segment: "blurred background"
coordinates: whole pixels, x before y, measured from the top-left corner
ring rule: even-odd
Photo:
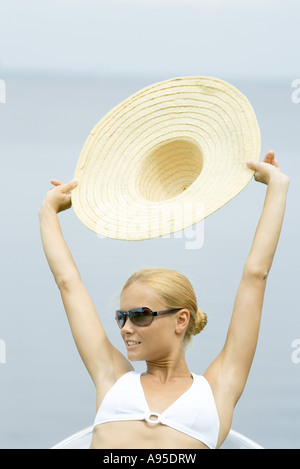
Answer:
[[[274,149],[283,171],[290,176],[290,187],[284,227],[268,282],[258,348],[245,391],[236,408],[232,428],[267,448],[300,448],[300,352],[296,348],[300,338],[298,294],[299,284],[299,226],[300,60],[300,4],[292,0],[193,0],[46,0],[8,1],[0,0],[0,115],[1,203],[0,390],[0,448],[49,448],[68,436],[92,424],[95,416],[95,394],[92,382],[82,363],[73,342],[59,294],[43,253],[39,234],[38,209],[52,177],[64,181],[72,178],[81,149],[91,129],[111,108],[130,95],[154,82],[185,75],[208,75],[228,81],[246,95],[255,110],[262,134],[262,160],[267,150]],[[187,234],[138,242],[125,242],[100,238],[81,224],[72,209],[59,215],[64,235],[112,342],[125,352],[114,319],[120,290],[131,273],[140,268],[150,266],[176,268],[191,280],[197,294],[199,305],[208,315],[208,325],[187,352],[187,359],[192,371],[200,374],[216,356],[224,342],[237,288],[263,204],[266,188],[252,180],[238,196],[204,221],[204,243],[201,249],[187,249]],[[143,371],[143,364],[138,362],[137,371]]]

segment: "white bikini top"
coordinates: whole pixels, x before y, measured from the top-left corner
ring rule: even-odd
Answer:
[[[153,425],[160,423],[179,431],[199,440],[211,449],[215,449],[217,444],[219,431],[219,419],[215,402],[212,391],[208,382],[203,376],[197,375],[192,373],[193,378],[193,382],[189,389],[185,392],[166,409],[160,414],[150,411],[142,386],[139,372],[131,371],[121,376],[107,392],[98,410],[94,423],[94,427],[103,423],[118,421],[131,421],[144,420]]]

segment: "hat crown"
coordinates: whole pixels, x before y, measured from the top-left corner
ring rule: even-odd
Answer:
[[[136,187],[140,196],[150,202],[162,202],[173,198],[179,195],[189,187],[200,175],[203,165],[203,159],[201,150],[198,144],[183,138],[178,138],[160,144],[142,158],[142,163],[136,182]]]

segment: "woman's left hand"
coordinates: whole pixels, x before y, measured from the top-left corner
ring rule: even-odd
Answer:
[[[248,168],[255,171],[254,176],[255,180],[262,183],[269,184],[270,180],[274,178],[286,178],[288,181],[288,177],[281,172],[278,161],[275,159],[275,155],[274,151],[269,151],[266,155],[263,162],[256,162],[251,160],[246,162]]]
[[[57,180],[52,179],[51,182],[55,187],[50,188],[50,190],[46,193],[40,208],[40,215],[45,210],[51,209],[58,213],[65,210],[70,208],[72,203],[71,202],[71,191],[78,185],[78,181],[74,180],[70,181],[65,184]]]

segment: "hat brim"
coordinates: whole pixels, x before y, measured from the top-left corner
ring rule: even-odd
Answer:
[[[217,210],[238,194],[249,182],[254,173],[245,164],[248,159],[258,160],[260,155],[260,132],[255,114],[247,98],[237,89],[225,81],[215,78],[200,76],[176,78],[151,85],[136,93],[112,109],[92,130],[84,145],[77,164],[74,177],[80,182],[72,192],[72,203],[78,219],[90,229],[102,236],[123,240],[143,240],[166,235],[193,225]]]

